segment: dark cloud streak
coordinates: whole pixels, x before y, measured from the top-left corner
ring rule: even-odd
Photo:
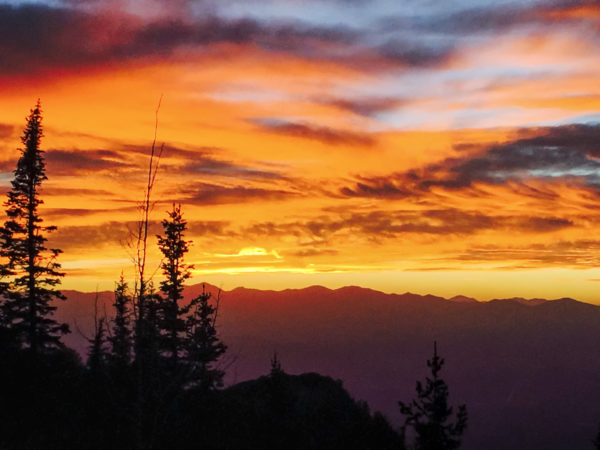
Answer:
[[[58,150],[47,150],[44,155],[46,160],[49,174],[56,175],[68,175],[120,170],[135,168],[133,164],[115,160],[110,158],[118,158],[121,156],[116,152],[105,150],[74,151]]]
[[[367,117],[373,117],[380,113],[381,113],[393,110],[406,104],[408,102],[404,99],[392,98],[369,98],[347,99],[343,99],[334,99],[321,103],[328,105],[344,110],[349,111],[355,114]]]
[[[181,201],[187,204],[200,205],[214,205],[221,204],[242,203],[254,200],[258,201],[277,200],[286,199],[298,195],[294,192],[280,189],[270,189],[258,187],[248,187],[239,185],[229,186],[198,182],[191,186],[182,187],[176,194],[181,197],[176,201]]]
[[[199,49],[216,44],[250,44],[268,51],[289,53],[301,58],[339,63],[361,69],[385,68],[391,65],[408,66],[429,66],[443,62],[451,52],[448,48],[425,47],[397,40],[393,40],[378,46],[371,46],[363,39],[370,31],[338,26],[314,26],[298,22],[279,23],[262,22],[252,19],[225,19],[212,14],[199,17],[186,16],[149,20],[123,13],[87,12],[83,9],[54,7],[37,4],[14,6],[3,4],[0,8],[0,75],[38,73],[50,69],[113,64],[150,57],[168,57],[181,48]]]
[[[538,136],[521,138],[511,142],[482,147],[480,151],[460,157],[449,158],[439,163],[432,164],[420,170],[414,170],[375,177],[359,177],[354,185],[341,188],[340,193],[347,197],[369,197],[395,199],[424,196],[433,187],[455,190],[474,187],[474,183],[482,183],[494,185],[506,185],[510,182],[525,183],[530,180],[554,181],[559,180],[578,184],[584,187],[600,191],[600,125],[569,125],[521,131],[523,135],[535,132]],[[557,198],[555,192],[524,186],[520,190],[520,194],[547,199]]]
[[[372,136],[366,133],[354,132],[309,124],[292,122],[278,119],[268,118],[263,118],[259,119],[253,119],[249,121],[263,130],[271,133],[317,141],[331,145],[342,145],[370,147],[376,144],[376,139]]]
[[[472,211],[463,211],[455,209],[431,209],[433,210],[413,211],[404,210],[392,211],[373,211],[363,214],[354,213],[336,217],[323,216],[312,220],[304,221],[276,223],[272,222],[256,223],[242,230],[242,234],[248,236],[287,236],[292,235],[299,239],[312,239],[311,243],[320,242],[327,242],[336,237],[348,236],[359,237],[378,242],[387,239],[401,239],[404,235],[415,234],[438,236],[462,236],[471,235],[488,230],[502,230],[512,232],[537,234],[552,232],[567,228],[574,227],[575,223],[568,219],[557,217],[503,215],[491,216]]]

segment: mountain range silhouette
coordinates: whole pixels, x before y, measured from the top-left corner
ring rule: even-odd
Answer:
[[[515,298],[480,302],[470,297],[458,296],[448,299],[431,295],[389,294],[358,287],[346,287],[334,290],[319,286],[311,287],[278,291],[238,288],[222,292],[218,326],[222,339],[229,347],[226,384],[231,385],[268,374],[270,357],[276,350],[286,372],[292,374],[314,372],[340,379],[355,399],[367,401],[372,410],[382,411],[395,425],[401,424],[397,401],[413,399],[415,382],[428,374],[425,362],[431,353],[434,339],[446,362],[443,375],[450,388],[451,404],[468,404],[469,424],[462,448],[495,450],[521,448],[544,449],[589,448],[600,416],[600,361],[598,357],[600,337],[600,307],[568,298],[552,300]],[[88,345],[85,338],[92,335],[94,298],[98,295],[100,310],[111,311],[112,292],[86,293],[63,290],[69,301],[58,304],[57,319],[70,323],[75,332],[64,338],[65,343],[83,354]],[[186,287],[184,294],[187,301],[202,291],[202,283]],[[206,289],[216,293],[217,287],[206,285]]]

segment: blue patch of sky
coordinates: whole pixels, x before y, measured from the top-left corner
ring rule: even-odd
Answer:
[[[234,0],[230,1],[214,0],[187,0],[187,6],[198,14],[203,14],[207,11],[218,11],[220,16],[232,18],[252,18],[259,21],[280,20],[297,20],[320,25],[332,25],[341,24],[358,27],[372,25],[373,21],[393,16],[402,17],[417,22],[422,21],[426,23],[430,17],[451,15],[467,10],[476,9],[480,10],[511,6],[518,8],[547,4],[547,0],[454,0],[450,2],[435,0],[332,0],[325,1],[309,0]],[[77,2],[66,0],[5,0],[0,3],[15,5],[30,4],[45,4],[51,6],[72,6]],[[113,0],[97,0],[88,2],[108,6],[114,5]],[[169,0],[158,0],[154,3],[168,5]],[[122,2],[130,5],[136,3],[136,0],[130,0]]]
[[[376,83],[366,82],[362,80],[352,84],[348,83],[341,84],[332,92],[336,97],[347,98],[374,98],[378,97],[412,99],[418,100],[431,98],[437,101],[465,101],[465,96],[486,88],[499,78],[508,77],[509,71],[498,72],[490,68],[478,69],[443,70],[435,69],[420,69],[407,71],[400,70],[379,76]],[[526,71],[519,72],[511,71],[512,76],[523,75],[529,75]],[[464,83],[464,91],[457,91],[457,83]]]
[[[578,124],[595,125],[600,124],[600,113],[594,113],[588,114],[575,116],[562,119],[549,121],[544,124],[554,126],[573,124]]]
[[[378,113],[376,118],[387,125],[380,128],[384,129],[409,130],[425,126],[436,120],[447,117],[447,113],[441,112],[432,114],[430,111],[413,108],[409,105],[404,109]]]
[[[355,83],[342,83],[333,91],[333,95],[339,98],[402,98],[410,102],[395,110],[379,113],[376,118],[391,127],[417,126],[441,120],[445,122],[452,121],[458,129],[464,125],[471,126],[477,123],[489,123],[495,114],[505,117],[518,116],[524,119],[525,109],[514,107],[491,109],[485,103],[479,103],[478,95],[485,95],[485,91],[497,85],[519,84],[523,81],[541,79],[570,72],[570,68],[552,64],[534,67],[504,66],[501,61],[497,64],[463,69],[414,68],[408,71],[398,70],[379,75],[375,84],[361,80]],[[419,112],[419,103],[430,98],[438,107],[434,112],[428,109]],[[530,122],[533,125],[572,123],[573,119],[559,121],[551,120]],[[467,105],[463,111],[456,111],[452,105],[457,102],[463,102]],[[581,117],[577,122],[594,121],[598,119],[597,115]],[[409,99],[413,99],[417,102],[412,106]],[[512,121],[504,125],[515,125]],[[444,104],[449,106],[448,110],[444,109]]]
[[[393,111],[381,112],[376,117],[382,122],[381,129],[389,129],[408,130],[412,128],[451,129],[458,130],[466,128],[490,128],[508,126],[530,127],[535,126],[548,126],[581,123],[600,122],[600,120],[581,121],[576,118],[568,118],[560,121],[539,119],[528,120],[529,115],[528,110],[520,107],[486,108],[471,107],[460,110],[455,110],[439,108],[435,110],[419,108],[419,104],[412,105],[408,103],[403,107]],[[600,119],[600,115],[595,117]]]
[[[555,167],[539,169],[529,170],[528,172],[531,176],[540,177],[547,177],[551,178],[568,177],[568,176],[575,177],[598,177],[598,169],[600,168],[600,164],[595,164],[595,167],[591,167],[571,168],[559,168]]]
[[[224,17],[239,18],[253,18],[260,21],[279,20],[299,20],[314,24],[325,25],[344,24],[350,26],[363,27],[371,24],[374,20],[392,16],[403,17],[410,20],[427,20],[427,16],[435,16],[452,14],[474,8],[481,9],[508,6],[522,7],[526,5],[542,4],[544,0],[455,0],[448,2],[437,0],[337,0],[321,1],[299,0],[245,0],[247,1],[218,2],[219,11]]]
[[[402,2],[387,0],[374,0],[367,3],[360,1],[330,1],[324,2],[267,0],[269,1],[251,1],[224,3],[219,9],[220,16],[231,18],[252,18],[259,21],[301,21],[312,25],[331,26],[342,25],[356,27],[366,27],[380,14],[389,10]]]
[[[61,0],[5,0],[4,2],[0,1],[0,4],[6,4],[14,6],[33,5],[44,5],[52,7],[58,7],[65,6],[65,2]]]
[[[450,119],[449,128],[453,129],[476,128],[486,128],[500,126],[514,125],[514,121],[513,117],[521,117],[523,113],[523,108],[519,107],[483,108],[478,108],[474,107],[452,112],[450,114]]]

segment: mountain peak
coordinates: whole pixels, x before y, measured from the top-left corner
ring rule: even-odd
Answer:
[[[479,303],[479,301],[474,298],[465,296],[463,295],[457,295],[453,297],[448,300],[450,301],[458,303]]]

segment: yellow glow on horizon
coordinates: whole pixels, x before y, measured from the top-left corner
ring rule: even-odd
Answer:
[[[281,259],[281,257],[276,250],[267,251],[266,249],[259,247],[244,247],[238,252],[234,254],[214,254],[214,256],[221,258],[233,258],[243,256],[269,256],[269,255],[273,256],[277,259]]]
[[[262,266],[257,266],[253,267],[222,268],[216,269],[196,269],[192,270],[192,273],[207,275],[208,274],[230,274],[259,273],[277,273],[281,272],[286,273],[316,273],[317,271],[313,268],[278,267]]]

